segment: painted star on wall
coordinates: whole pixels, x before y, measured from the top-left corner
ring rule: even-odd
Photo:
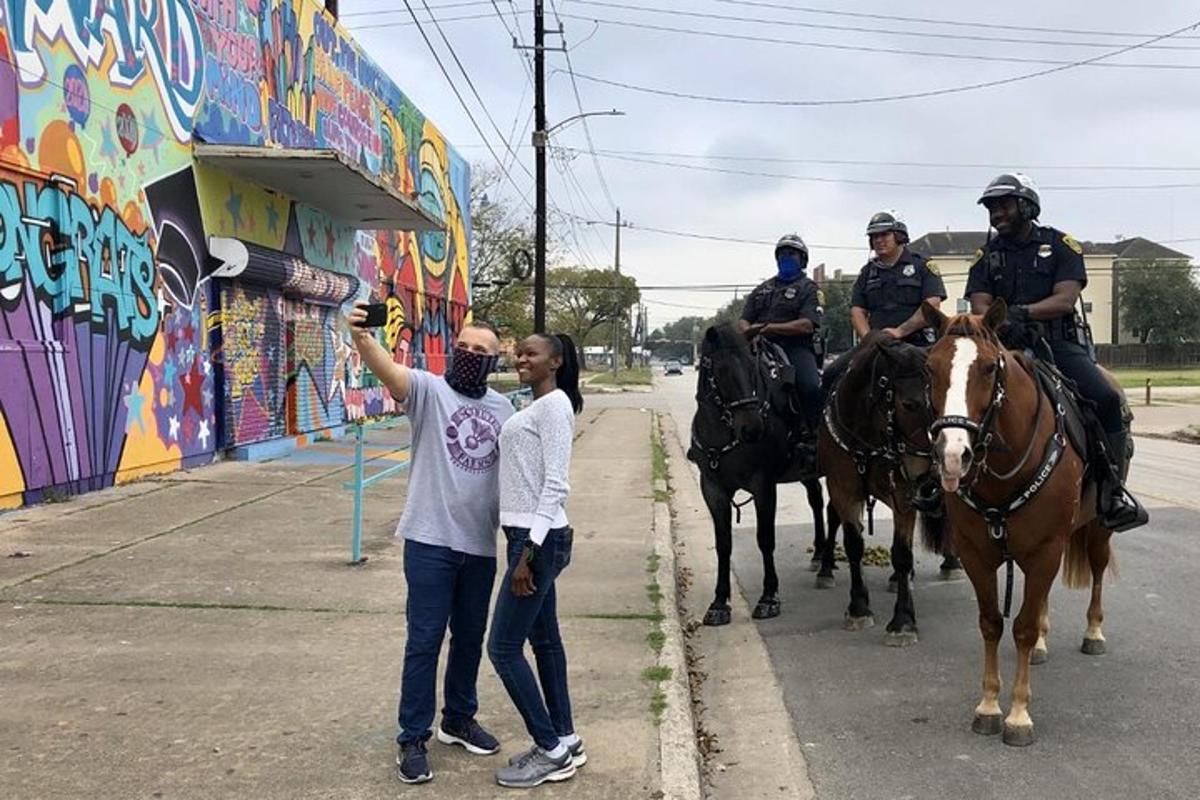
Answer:
[[[177,376],[177,369],[175,361],[173,358],[166,358],[164,361],[163,371],[164,377],[164,384],[168,386],[173,386]]]
[[[111,163],[115,163],[120,154],[114,135],[112,127],[107,123],[103,123],[101,127],[101,143],[99,151],[100,156]]]
[[[199,429],[196,437],[200,440],[203,448],[207,449],[208,440],[210,436],[210,431],[207,419],[201,419],[199,425]]]
[[[204,417],[202,396],[203,384],[203,376],[196,360],[193,360],[190,370],[181,377],[180,381],[184,390],[183,413],[186,415],[188,409],[193,407],[199,417]]]
[[[175,415],[170,416],[168,421],[169,425],[169,435],[172,440],[178,440],[180,425],[179,420]]]
[[[126,426],[127,433],[131,428],[135,421],[143,434],[146,432],[145,423],[142,415],[144,403],[144,398],[136,385],[132,385],[128,394],[124,395],[124,403],[128,411]]]
[[[145,118],[145,122],[143,128],[145,132],[140,147],[154,151],[157,162],[160,157],[158,149],[164,140],[164,135],[154,115],[150,114]]]
[[[331,227],[325,227],[325,251],[328,258],[332,259],[334,254],[334,249],[336,238]]]
[[[273,204],[268,203],[266,210],[268,232],[278,233],[279,214],[276,210]]]
[[[308,241],[310,247],[316,247],[316,240],[317,232],[311,220],[310,221],[307,230]]]
[[[242,224],[241,214],[242,196],[234,191],[231,185],[229,196],[225,204],[225,209],[229,212],[235,230],[239,229]]]

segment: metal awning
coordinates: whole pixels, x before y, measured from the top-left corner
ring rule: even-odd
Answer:
[[[392,188],[378,183],[362,168],[337,151],[326,149],[291,149],[255,146],[197,143],[194,147],[195,158],[199,161],[270,189],[325,212],[339,220],[360,229],[396,229],[414,231],[444,230],[444,223],[420,207],[415,201]]]

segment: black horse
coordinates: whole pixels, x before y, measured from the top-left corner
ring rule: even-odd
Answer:
[[[846,628],[859,629],[873,625],[868,592],[862,578],[861,563],[864,549],[862,518],[865,507],[870,521],[875,498],[881,500],[893,510],[892,577],[897,595],[893,616],[887,627],[886,645],[901,646],[917,642],[916,618],[910,583],[913,567],[913,534],[919,517],[926,546],[946,556],[941,567],[945,576],[960,567],[943,532],[940,499],[932,474],[931,447],[927,431],[931,419],[926,400],[925,351],[873,331],[854,350],[849,367],[836,386],[827,386],[828,396],[818,440],[818,454],[830,497],[831,529],[821,560],[818,587],[832,586],[834,519],[841,519],[845,528],[845,548],[851,571],[850,604],[846,614]]]
[[[718,562],[718,577],[714,600],[704,616],[704,625],[722,625],[730,623],[730,566],[734,497],[739,488],[753,495],[757,522],[757,540],[764,566],[763,592],[751,615],[757,620],[780,615],[779,583],[774,562],[777,483],[803,481],[820,540],[825,539],[821,513],[824,507],[823,491],[814,471],[814,432],[807,433],[789,381],[790,365],[765,342],[752,349],[741,333],[730,323],[708,328],[702,344],[697,393],[697,410],[692,423],[688,457],[700,467],[702,493],[713,521]]]

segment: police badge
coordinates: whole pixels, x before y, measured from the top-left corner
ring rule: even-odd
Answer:
[[[797,293],[797,291],[794,287],[790,287],[785,290],[784,295],[785,299],[790,300],[794,299]]]
[[[911,264],[907,264],[903,269],[902,274],[906,277],[912,277],[915,273],[915,267]]]

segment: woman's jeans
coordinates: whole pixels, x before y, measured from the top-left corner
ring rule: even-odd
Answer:
[[[554,529],[549,532],[532,567],[535,593],[527,598],[513,595],[511,585],[513,572],[522,557],[529,530],[506,527],[508,568],[500,584],[487,646],[489,657],[523,719],[528,731],[537,745],[546,750],[557,748],[559,738],[574,733],[567,679],[567,663],[557,621],[555,580],[571,559],[573,532],[570,527]],[[536,660],[540,687],[523,653],[525,640],[530,641]]]

